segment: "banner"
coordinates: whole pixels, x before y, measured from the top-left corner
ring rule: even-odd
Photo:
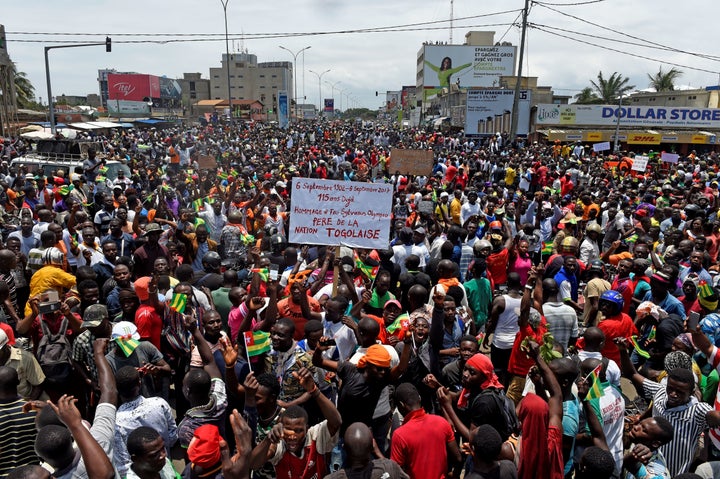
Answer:
[[[672,163],[677,163],[679,159],[679,155],[677,154],[670,153],[666,152],[662,152],[661,157],[661,158],[663,162]]]
[[[514,96],[514,90],[495,89],[467,90],[467,96],[465,122],[465,135],[494,134],[502,129],[509,130],[509,123],[511,119]],[[527,135],[529,131],[529,126],[531,102],[531,91],[523,90],[520,94],[518,105],[519,111],[517,134]],[[495,121],[496,117],[507,115],[505,123],[507,127],[496,127]]]
[[[633,160],[633,164],[631,168],[631,170],[640,172],[644,172],[647,168],[648,162],[648,157],[644,156],[636,156]]]
[[[289,119],[289,109],[288,92],[284,90],[279,90],[277,95],[278,113],[278,123],[279,127],[285,129],[288,127]]]
[[[107,74],[108,88],[108,100],[119,100],[148,102],[153,98],[160,98],[161,94],[159,78],[153,75],[141,74]]]
[[[401,107],[401,103],[402,91],[386,91],[386,111],[391,112]]]
[[[720,109],[679,107],[629,106],[620,108],[616,105],[563,105],[537,104],[536,121],[537,125],[616,126],[618,121],[618,110],[621,127],[653,127],[720,128]]]
[[[393,186],[389,184],[338,181],[304,178],[293,178],[291,186],[292,190],[292,201],[289,225],[290,229],[289,242],[299,244],[342,245],[353,247],[376,249],[387,248],[389,244],[393,190]]]
[[[334,111],[334,101],[333,97],[328,99],[324,99],[324,112],[331,113],[335,112]]]
[[[609,142],[600,142],[602,143],[597,143],[593,144],[593,151],[595,152],[599,152],[606,151],[611,149],[610,144]]]
[[[390,162],[388,168],[391,174],[398,172],[402,174],[425,176],[431,176],[433,167],[433,150],[411,149],[406,149],[392,148],[390,158]]]
[[[516,46],[478,46],[456,45],[424,45],[423,84],[425,88],[438,89],[447,87],[451,84],[457,84],[462,87],[491,87],[498,86],[500,76],[513,76],[515,69],[515,60]]]

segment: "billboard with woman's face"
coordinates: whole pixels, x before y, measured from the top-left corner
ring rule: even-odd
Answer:
[[[498,87],[500,76],[514,76],[516,46],[478,46],[456,45],[425,45],[424,50],[423,84],[425,88],[440,88],[447,87],[452,83],[458,84],[462,87]]]

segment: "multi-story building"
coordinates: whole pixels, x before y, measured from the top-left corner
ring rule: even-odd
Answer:
[[[221,68],[210,68],[210,99],[226,99],[228,95],[228,67],[229,69],[230,92],[233,100],[259,100],[264,106],[271,119],[275,116],[277,97],[277,92],[281,90],[287,90],[290,101],[294,102],[292,85],[293,77],[293,64],[287,61],[258,63],[256,55],[247,53],[231,53],[229,57],[223,53]]]
[[[183,106],[189,114],[193,116],[197,113],[193,106],[199,101],[211,99],[210,93],[211,89],[209,79],[203,79],[201,73],[183,73],[183,78],[177,80],[181,88],[181,101]]]

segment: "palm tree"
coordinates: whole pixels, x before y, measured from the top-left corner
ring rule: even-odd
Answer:
[[[574,96],[577,104],[594,104],[599,102],[600,100],[591,87],[585,87],[582,91]]]
[[[16,65],[12,62],[12,72],[14,76],[14,83],[18,108],[25,108],[29,106],[33,103],[35,90],[31,82],[28,78],[26,73],[17,71]]]
[[[667,91],[674,91],[675,86],[675,82],[679,77],[683,75],[683,72],[673,67],[665,73],[661,66],[658,72],[653,75],[647,74],[650,81],[650,86],[655,89],[656,92]]]
[[[629,79],[620,75],[619,73],[615,72],[607,79],[604,78],[601,70],[597,77],[597,83],[591,80],[591,84],[597,95],[602,101],[604,103],[612,103],[616,102],[618,98],[634,88],[634,85],[628,85]]]

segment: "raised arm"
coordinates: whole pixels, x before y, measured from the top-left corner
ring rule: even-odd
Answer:
[[[306,391],[316,402],[320,410],[327,421],[328,430],[331,436],[335,435],[341,426],[342,420],[340,413],[330,400],[321,393],[314,381],[312,374],[309,369],[302,367],[298,372],[294,372],[293,375],[300,383]]]
[[[221,374],[216,364],[210,347],[197,326],[197,319],[191,315],[184,315],[185,328],[191,333],[195,344],[201,357],[205,371],[209,374],[212,379],[218,378],[222,378]]]

